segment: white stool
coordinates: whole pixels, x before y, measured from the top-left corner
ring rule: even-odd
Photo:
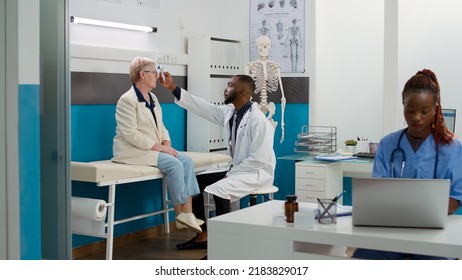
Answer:
[[[263,203],[265,195],[267,195],[267,200],[273,200],[274,194],[274,193],[278,192],[279,189],[275,186],[271,186],[269,187],[263,188],[256,191],[250,194],[249,193],[250,201],[249,205],[252,206],[257,204],[257,198],[258,194],[263,196],[262,201]],[[214,206],[213,196],[208,193],[204,192],[204,205],[205,215],[207,220],[209,219],[209,215],[211,211],[215,210],[215,204]],[[231,203],[231,211],[234,211],[239,209],[239,201],[235,201],[237,202]]]

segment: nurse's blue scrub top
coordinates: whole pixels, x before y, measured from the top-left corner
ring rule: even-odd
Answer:
[[[421,145],[415,153],[405,135],[403,135],[399,146],[404,152],[406,157],[406,161],[402,177],[405,178],[433,178],[434,173],[436,154],[434,138],[430,134]],[[446,145],[442,144],[439,145],[439,151],[436,174],[435,178],[450,179],[451,183],[450,196],[460,202],[462,201],[462,146],[460,140],[454,139],[451,143]],[[404,129],[386,135],[380,142],[375,158],[372,177],[400,177],[403,159],[403,154],[399,151],[395,152],[393,158],[391,157],[394,150],[398,148],[398,141],[400,136]],[[391,162],[393,160],[393,173],[391,170]]]

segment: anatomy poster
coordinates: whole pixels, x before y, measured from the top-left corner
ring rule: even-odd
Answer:
[[[250,57],[252,62],[259,58],[259,53],[255,45],[255,39],[260,36],[265,35],[271,39],[271,48],[269,52],[269,59],[274,62],[279,64],[281,68],[281,72],[288,72],[301,73],[305,72],[305,16],[305,0],[250,0]]]

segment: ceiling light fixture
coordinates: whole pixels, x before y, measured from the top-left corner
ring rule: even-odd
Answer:
[[[70,21],[71,19],[71,23],[78,24],[83,24],[99,26],[117,28],[130,30],[141,31],[151,33],[156,33],[157,31],[157,27],[145,26],[119,23],[106,21],[96,20],[84,18],[71,16]]]

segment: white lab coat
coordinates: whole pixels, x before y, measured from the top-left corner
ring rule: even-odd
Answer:
[[[232,162],[232,167],[228,172],[225,178],[207,187],[205,191],[223,198],[235,201],[251,193],[256,190],[273,185],[274,173],[276,163],[275,156],[273,149],[274,128],[263,113],[258,108],[255,102],[251,107],[244,115],[239,125],[236,135],[236,143],[235,152]],[[182,89],[180,100],[174,100],[178,105],[210,121],[219,125],[224,126],[226,140],[230,140],[230,133],[229,122],[233,115],[235,109],[233,105],[221,106],[215,105],[193,95]],[[228,151],[231,149],[228,144]]]

